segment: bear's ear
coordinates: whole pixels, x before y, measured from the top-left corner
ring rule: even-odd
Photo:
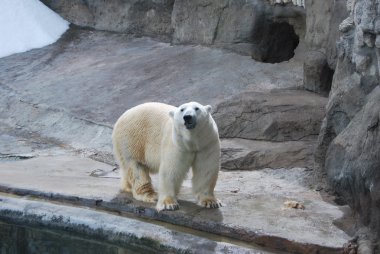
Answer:
[[[206,105],[205,107],[207,112],[210,113],[212,108],[211,105]]]
[[[169,114],[170,117],[173,118],[174,118],[174,111],[170,111]]]

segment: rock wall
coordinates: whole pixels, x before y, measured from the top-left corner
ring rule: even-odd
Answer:
[[[270,1],[262,0],[222,0],[218,1],[206,0],[195,0],[191,1],[183,0],[175,0],[172,18],[173,32],[173,43],[177,44],[188,43],[194,43],[212,45],[230,49],[245,55],[250,55],[257,60],[267,62],[279,62],[288,60],[294,56],[294,51],[299,42],[299,38],[303,38],[305,30],[305,22],[304,9],[296,5],[290,3],[286,4],[276,4]]]
[[[380,137],[379,129],[380,109],[379,67],[380,55],[380,0],[348,0],[347,5],[349,15],[339,26],[342,35],[337,45],[337,64],[327,107],[326,116],[323,122],[319,138],[316,159],[325,170],[329,180],[335,190],[344,197],[347,202],[360,216],[360,220],[363,225],[368,227],[374,232],[373,236],[378,239],[380,228]]]
[[[157,37],[176,44],[197,44],[212,45],[228,49],[244,55],[249,55],[257,60],[267,62],[279,62],[288,60],[294,56],[294,51],[301,39],[302,41],[305,33],[305,11],[301,0],[295,1],[279,0],[274,2],[266,0],[144,0],[112,0],[108,1],[96,0],[83,1],[79,0],[41,0],[48,6],[75,25],[104,30],[120,32],[143,36]]]
[[[42,2],[61,15],[70,22],[78,26],[94,28],[98,30],[102,30],[119,32],[141,36],[141,35],[153,37],[158,37],[168,41],[172,34],[171,21],[171,16],[174,0],[130,0],[126,1],[120,0],[92,0],[88,1],[76,0],[42,0]]]
[[[304,62],[304,87],[308,90],[322,94],[327,95],[331,88],[332,78],[335,68],[337,60],[337,52],[336,43],[339,38],[340,34],[338,27],[341,22],[348,16],[348,12],[346,10],[346,0],[327,1],[313,0],[306,0],[306,33],[305,40],[308,50]]]

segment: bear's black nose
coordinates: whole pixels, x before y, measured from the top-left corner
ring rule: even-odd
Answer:
[[[185,122],[190,122],[192,120],[192,116],[190,115],[185,115],[183,118]]]

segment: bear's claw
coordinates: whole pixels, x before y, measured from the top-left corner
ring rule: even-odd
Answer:
[[[174,211],[172,210],[177,210],[179,209],[179,205],[177,201],[174,199],[170,197],[168,197],[161,201],[160,199],[157,203],[156,208],[159,211],[165,210],[169,210]]]
[[[219,200],[215,198],[208,198],[201,200],[198,204],[206,208],[219,208],[223,206],[223,205],[220,200]]]

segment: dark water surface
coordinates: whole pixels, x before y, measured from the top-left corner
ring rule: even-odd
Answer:
[[[109,254],[131,254],[150,253],[142,250],[138,250],[138,247],[122,247],[105,242],[99,241],[93,239],[76,236],[64,231],[50,230],[7,224],[0,221],[0,254],[45,254],[62,254],[60,253],[69,254],[83,254],[87,253],[96,254]]]

